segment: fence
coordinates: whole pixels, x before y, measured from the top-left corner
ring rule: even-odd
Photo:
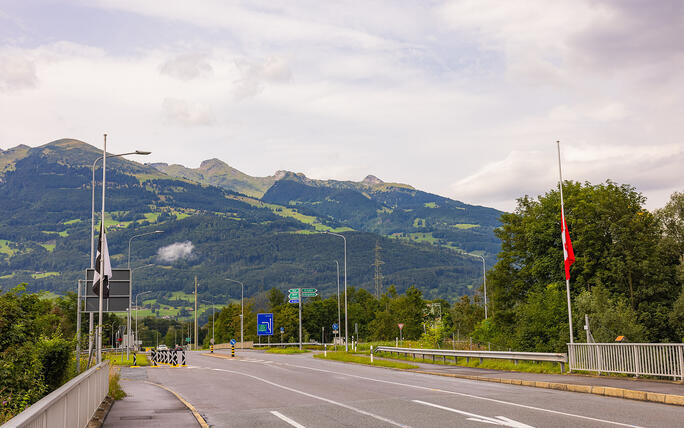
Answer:
[[[4,424],[1,428],[47,428],[66,427],[81,428],[86,426],[108,393],[109,377],[109,361],[104,361],[81,374],[37,402]]]
[[[290,347],[297,347],[299,346],[299,342],[295,342],[291,343],[254,343],[253,346],[256,347],[273,347],[277,346]],[[302,342],[302,346],[311,346],[318,345],[322,346],[323,344],[316,342]],[[237,348],[237,343],[236,346]]]
[[[374,353],[379,352],[384,352],[400,354],[417,356],[422,354],[423,360],[426,355],[431,356],[434,363],[436,357],[441,357],[445,363],[447,357],[465,357],[468,362],[470,358],[479,358],[481,363],[484,358],[512,360],[517,364],[517,360],[555,362],[560,364],[561,372],[564,371],[564,367],[568,360],[567,354],[556,353],[518,352],[496,351],[473,351],[459,350],[437,349],[406,348],[383,346],[379,346],[374,349]]]
[[[645,375],[679,378],[684,383],[684,344],[608,343],[575,343],[568,345],[570,370],[590,371],[612,373],[632,374],[636,376]]]

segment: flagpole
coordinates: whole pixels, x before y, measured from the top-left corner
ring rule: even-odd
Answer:
[[[105,258],[103,252],[105,248],[100,248],[100,271],[99,288],[98,335],[98,356],[97,360],[98,364],[102,362],[102,334],[103,312],[103,298],[104,286],[103,288],[105,273]],[[104,134],[103,161],[102,196],[102,204],[100,241],[102,241],[104,231],[105,209],[106,170],[106,140],[107,134]]]
[[[565,232],[566,224],[564,214],[563,189],[563,184],[561,164],[560,151],[560,142],[557,140],[558,165],[559,169],[559,184],[561,204],[561,216],[562,228],[564,234]],[[572,313],[571,311],[570,286],[570,280],[566,277],[566,290],[568,311],[569,333],[570,339],[570,343],[574,344],[573,335]]]

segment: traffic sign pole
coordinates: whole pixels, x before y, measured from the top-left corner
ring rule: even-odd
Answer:
[[[299,299],[299,348],[301,351],[302,347],[302,297],[301,297]],[[301,296],[301,292],[301,288],[298,289],[298,294]]]

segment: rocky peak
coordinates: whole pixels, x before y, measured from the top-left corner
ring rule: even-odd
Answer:
[[[368,175],[363,179],[362,183],[368,185],[374,185],[383,184],[384,182],[380,179],[373,175]]]

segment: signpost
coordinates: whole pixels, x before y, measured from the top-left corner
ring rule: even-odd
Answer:
[[[258,336],[268,336],[273,335],[273,313],[258,313],[257,316],[257,332]]]
[[[299,304],[299,349],[302,350],[302,301],[304,297],[314,297],[318,296],[317,289],[313,288],[294,288],[288,290],[288,303]],[[283,331],[281,327],[281,338]],[[282,343],[282,337],[281,340]]]

